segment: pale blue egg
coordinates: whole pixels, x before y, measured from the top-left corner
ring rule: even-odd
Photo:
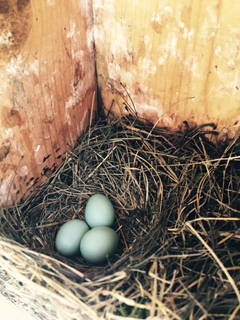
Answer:
[[[113,223],[115,219],[115,213],[114,208],[111,202],[105,195],[101,194],[94,194],[88,201],[85,210],[85,217],[86,221],[91,228],[97,227],[100,226],[111,226]]]
[[[90,230],[84,235],[81,241],[80,246],[80,251],[84,259],[93,264],[101,264],[105,262],[113,255],[117,248],[119,239],[117,233],[112,229],[108,227],[102,226],[101,227],[97,227]]]
[[[80,254],[79,246],[81,240],[85,234],[89,229],[88,225],[83,221],[78,219],[74,219],[74,220],[69,221],[62,225],[57,234],[55,242],[56,250],[62,255],[66,257],[71,257]]]

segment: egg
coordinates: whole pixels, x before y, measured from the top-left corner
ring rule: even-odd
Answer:
[[[100,226],[111,226],[113,223],[115,219],[115,213],[114,208],[111,202],[105,195],[101,194],[96,194],[92,196],[91,196],[87,203],[85,210],[85,218],[88,225],[92,228]]]
[[[83,258],[90,263],[95,264],[101,264],[105,262],[113,255],[117,248],[119,239],[117,233],[112,229],[108,227],[104,226],[99,226],[101,227],[96,227],[87,232],[83,237],[80,244],[80,251]]]
[[[66,257],[71,257],[80,254],[80,247],[79,249],[80,242],[85,234],[89,231],[89,228],[86,222],[83,221],[78,219],[74,219],[74,220],[69,221],[62,225],[57,234],[55,242],[55,245],[57,252]]]

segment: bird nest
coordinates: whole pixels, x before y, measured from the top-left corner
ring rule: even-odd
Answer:
[[[225,146],[211,143],[212,136],[217,134],[215,127],[210,124],[190,130],[186,122],[184,132],[174,133],[148,125],[135,116],[119,119],[100,119],[83,135],[75,149],[67,155],[66,160],[49,181],[37,189],[29,199],[17,206],[1,209],[0,244],[0,289],[7,297],[19,304],[40,319],[56,319],[60,320],[79,319],[184,319],[240,319],[240,234],[239,201],[240,179],[240,145],[237,139]],[[116,221],[114,227],[120,238],[119,251],[103,266],[91,266],[80,257],[68,259],[61,256],[55,251],[54,242],[56,234],[62,224],[74,218],[84,219],[84,208],[89,197],[96,193],[106,194],[113,203],[116,211]]]

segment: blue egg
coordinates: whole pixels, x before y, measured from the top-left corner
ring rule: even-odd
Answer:
[[[100,226],[106,226],[111,227],[115,219],[115,211],[113,206],[111,202],[105,195],[101,194],[94,194],[88,201],[85,210],[85,218],[88,225],[92,228]]]
[[[117,233],[112,229],[108,227],[103,226],[97,227],[90,230],[84,235],[81,241],[80,246],[80,251],[84,259],[89,262],[93,264],[101,264],[105,262],[113,255],[117,248],[119,240]]]
[[[56,250],[62,255],[66,257],[71,257],[80,254],[80,251],[79,246],[82,239],[85,234],[89,229],[88,225],[83,221],[78,219],[74,219],[74,220],[69,221],[62,225],[57,234],[55,242]]]

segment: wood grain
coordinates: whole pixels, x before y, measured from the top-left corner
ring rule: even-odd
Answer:
[[[91,1],[87,2],[75,0],[66,2],[61,2],[53,0],[40,1],[36,0],[10,0],[0,3],[0,23],[2,27],[0,34],[0,161],[0,203],[5,205],[19,202],[23,198],[28,197],[35,188],[46,180],[62,162],[66,151],[73,147],[79,137],[89,124],[91,109],[96,110],[96,96],[95,62],[93,46],[93,30],[92,7]]]
[[[233,138],[239,135],[240,113],[240,91],[239,75],[240,53],[239,49],[240,41],[240,24],[238,16],[240,5],[239,0],[211,0],[193,1],[189,0],[139,1],[120,1],[94,0],[95,39],[97,56],[98,80],[105,106],[120,115],[129,113],[125,106],[125,100],[131,104],[126,92],[121,83],[125,86],[133,101],[139,115],[155,124],[168,128],[173,131],[180,130],[183,126],[183,121],[187,121],[191,127],[210,122],[217,124],[220,133],[218,139],[224,140]]]

